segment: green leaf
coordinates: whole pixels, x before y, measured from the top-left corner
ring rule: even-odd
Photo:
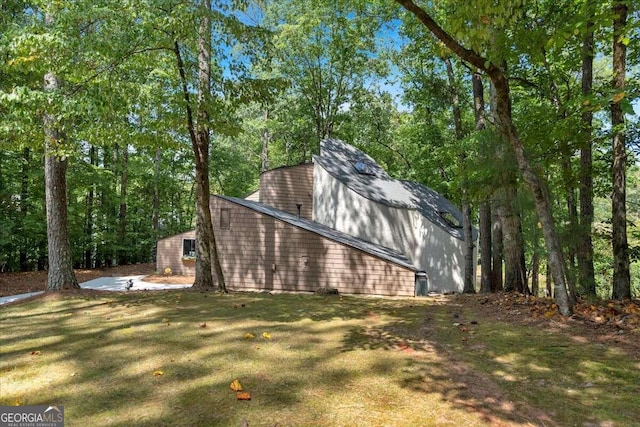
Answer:
[[[624,113],[630,115],[635,115],[635,112],[632,104],[629,100],[628,98],[624,98],[620,103],[621,108]]]

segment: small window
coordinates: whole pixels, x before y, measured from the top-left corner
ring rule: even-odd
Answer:
[[[366,163],[362,161],[356,161],[352,163],[354,167],[359,174],[364,175],[375,176],[375,173],[371,167]]]
[[[183,257],[194,257],[195,259],[196,254],[196,250],[195,239],[183,239]]]
[[[220,210],[220,229],[230,229],[230,213],[229,209],[223,209],[225,208],[221,209]]]
[[[450,212],[446,211],[441,211],[443,212],[439,212],[439,214],[444,220],[448,225],[454,228],[462,228],[463,226],[459,219]]]

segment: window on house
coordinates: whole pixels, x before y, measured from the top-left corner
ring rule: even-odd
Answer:
[[[354,167],[359,174],[364,175],[375,176],[375,173],[373,169],[366,163],[362,161],[356,161],[352,163]]]
[[[220,228],[223,229],[230,229],[230,213],[229,209],[223,209],[220,209]]]
[[[463,226],[460,220],[450,212],[446,211],[441,211],[443,212],[439,212],[439,214],[444,221],[450,226],[454,228],[462,228]]]
[[[194,257],[196,256],[196,252],[195,239],[183,239],[183,257]]]

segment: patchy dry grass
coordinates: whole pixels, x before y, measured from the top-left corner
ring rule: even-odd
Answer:
[[[182,291],[173,292],[53,295],[0,309],[0,405],[64,404],[67,426],[192,426],[196,425],[239,426],[244,418],[250,426],[423,426],[630,425],[640,419],[638,398],[640,362],[616,347],[574,341],[568,333],[479,318],[477,326],[469,322],[477,314],[444,299],[385,299],[325,296],[248,294],[220,295]],[[238,378],[253,400],[238,401],[228,384]]]

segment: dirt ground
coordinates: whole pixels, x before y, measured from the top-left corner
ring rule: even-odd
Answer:
[[[75,272],[77,279],[80,283],[102,277],[129,276],[134,275],[146,275],[144,280],[153,283],[184,284],[192,284],[194,279],[192,276],[173,276],[154,275],[155,265],[151,263],[143,264],[127,265],[96,269],[76,269]],[[31,272],[0,273],[0,297],[45,290],[47,275],[47,271],[35,271]]]
[[[605,345],[614,345],[624,349],[628,354],[640,360],[640,300],[613,301],[609,300],[593,301],[578,301],[574,307],[572,316],[566,317],[561,315],[552,299],[528,296],[512,293],[496,293],[494,294],[452,295],[448,297],[449,301],[461,306],[483,318],[490,318],[516,324],[525,324],[554,331],[562,331],[571,335],[579,342],[599,342]]]
[[[574,308],[574,314],[569,317],[560,316],[553,299],[527,296],[511,293],[497,293],[495,294],[454,295],[444,296],[444,300],[454,304],[459,304],[473,311],[476,315],[489,317],[510,322],[563,330],[569,330],[587,340],[619,345],[625,348],[640,359],[640,300],[614,301],[605,300],[596,302],[580,301]],[[144,280],[152,283],[191,284],[194,280],[193,276],[162,275],[154,274],[155,264],[137,264],[90,270],[79,269],[75,271],[78,281],[83,282],[101,277],[112,276],[147,275]],[[46,270],[37,272],[0,273],[0,296],[6,296],[44,290],[46,282]],[[89,290],[73,291],[91,293]]]

